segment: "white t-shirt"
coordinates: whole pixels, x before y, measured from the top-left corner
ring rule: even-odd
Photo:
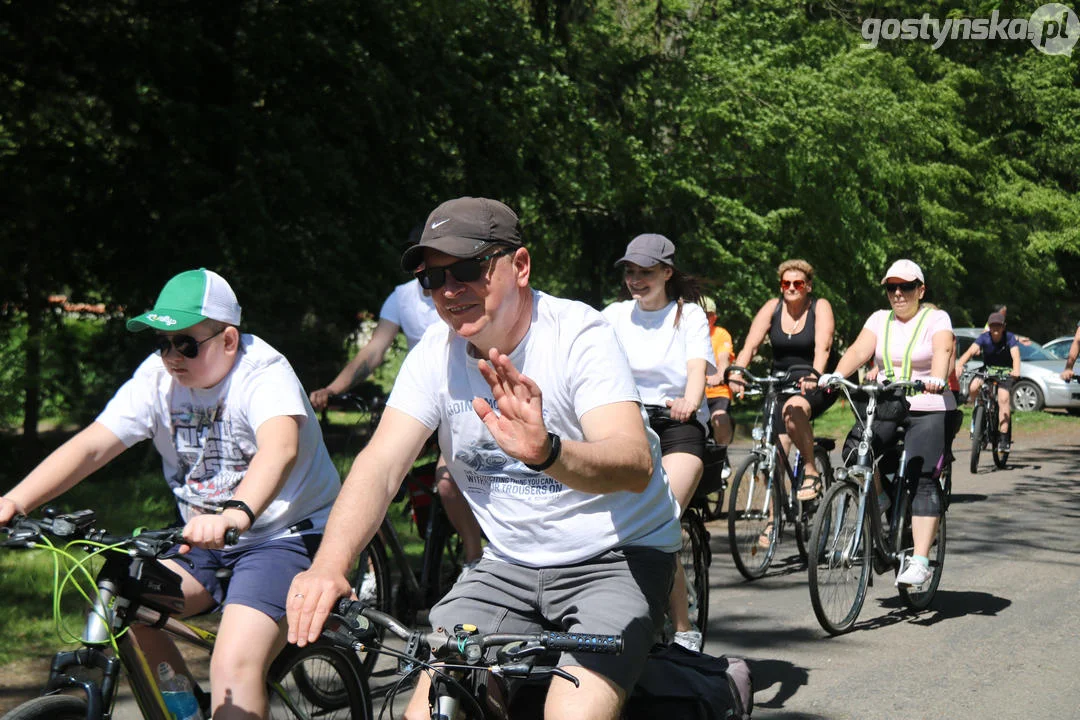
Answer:
[[[674,324],[678,306],[674,300],[659,311],[645,311],[640,308],[635,299],[610,304],[603,311],[603,315],[612,325],[627,356],[643,403],[650,405],[665,406],[667,401],[683,397],[687,384],[687,362],[692,359],[706,359],[706,374],[716,373],[716,360],[710,337],[707,316],[700,306],[692,303],[684,303],[678,327]],[[704,398],[697,414],[698,421],[708,428],[709,413]]]
[[[262,422],[277,416],[294,416],[300,420],[299,454],[284,487],[240,540],[240,546],[284,536],[294,524],[309,518],[314,526],[302,532],[321,532],[340,487],[340,479],[324,444],[319,424],[299,381],[287,360],[264,341],[250,334],[241,335],[241,350],[230,373],[217,385],[208,389],[187,388],[172,379],[157,352],[149,356],[114,396],[97,419],[128,447],[150,438],[162,458],[163,470],[185,521],[202,512],[213,512],[233,496],[257,450],[256,433]]]
[[[379,317],[398,325],[406,337],[408,349],[414,348],[429,326],[441,320],[430,297],[424,293],[419,281],[413,280],[397,286],[387,298],[380,311]]]
[[[572,489],[510,457],[499,447],[471,406],[477,395],[495,406],[489,386],[478,371],[478,360],[467,352],[469,343],[448,328],[431,328],[405,360],[387,403],[439,431],[439,445],[457,483],[465,495],[489,541],[487,552],[500,559],[531,567],[562,566],[580,562],[618,547],[643,546],[674,552],[680,547],[679,511],[664,474],[656,434],[648,431],[654,467],[653,477],[643,493],[624,491],[596,495]],[[547,428],[567,440],[584,440],[580,417],[596,407],[622,401],[639,402],[630,369],[609,325],[590,306],[533,291],[533,324],[510,357],[516,367],[542,389],[544,420]]]
[[[889,353],[895,379],[900,379],[904,355],[914,332],[919,323],[920,314],[925,310],[929,313],[922,325],[919,336],[912,347],[910,380],[925,380],[930,377],[933,351],[932,337],[941,330],[952,332],[951,317],[942,310],[922,308],[912,319],[904,322],[894,318],[889,331]],[[931,411],[952,410],[956,407],[954,394],[947,390],[942,394],[920,393],[909,398],[911,411]],[[863,326],[876,336],[875,363],[878,368],[884,368],[884,332],[889,310],[879,310],[872,314]],[[880,373],[879,378],[884,379],[884,373]]]

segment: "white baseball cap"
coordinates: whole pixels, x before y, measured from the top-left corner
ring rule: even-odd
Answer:
[[[896,261],[890,266],[881,280],[881,284],[885,284],[888,278],[893,277],[908,281],[917,280],[921,283],[925,284],[924,276],[920,267],[915,263],[908,259],[902,259]]]

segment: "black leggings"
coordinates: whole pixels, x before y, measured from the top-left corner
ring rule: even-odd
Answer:
[[[934,476],[937,465],[951,442],[951,436],[947,436],[947,417],[949,413],[945,411],[910,412],[907,418],[900,422],[890,421],[874,421],[872,447],[875,456],[879,457],[893,445],[900,425],[906,429],[905,446],[907,461],[903,480],[906,486],[915,488],[912,504],[912,516],[938,517],[943,513],[939,486]],[[846,459],[857,450],[862,430],[862,423],[857,423],[845,441],[842,457]]]

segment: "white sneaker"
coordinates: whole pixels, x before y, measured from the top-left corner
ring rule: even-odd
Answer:
[[[697,652],[701,652],[702,642],[702,634],[698,631],[693,630],[689,631],[679,631],[675,632],[673,642],[687,649]]]
[[[933,573],[929,567],[922,564],[923,563],[913,561],[909,558],[905,558],[904,567],[902,571],[897,577],[894,584],[897,586],[906,585],[917,587],[925,584],[932,578]]]
[[[472,570],[476,568],[480,561],[480,559],[463,563],[462,567],[457,578],[457,582],[460,582],[468,576]]]

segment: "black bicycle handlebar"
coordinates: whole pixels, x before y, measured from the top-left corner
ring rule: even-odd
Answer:
[[[734,365],[729,365],[724,374],[725,383],[731,384],[730,375],[737,372],[742,376],[742,380],[735,379],[735,383],[745,385],[753,385],[770,388],[775,387],[781,390],[797,388],[800,380],[808,374],[817,377],[821,374],[811,365],[796,365],[789,368],[785,371],[780,371],[763,376],[754,375],[745,367]]]
[[[122,547],[128,552],[143,558],[157,558],[176,545],[184,542],[182,526],[153,530],[144,530],[122,535],[112,534],[102,528],[95,528],[96,514],[93,510],[82,510],[70,513],[56,514],[46,509],[44,517],[37,519],[24,516],[15,516],[9,525],[0,529],[0,537],[7,535],[6,539],[0,542],[0,547],[30,548],[47,536],[68,542],[84,541],[98,544]],[[239,530],[230,527],[225,533],[225,545],[235,545],[239,538]]]
[[[471,662],[478,662],[481,653],[469,648],[481,650],[520,643],[539,650],[617,654],[623,650],[623,639],[621,635],[613,635],[544,631],[532,633],[474,633],[462,635],[450,635],[436,631],[425,634],[409,628],[388,614],[371,607],[360,601],[343,598],[339,600],[333,614],[340,626],[323,632],[334,642],[349,645],[369,642],[374,638],[369,622],[384,628],[401,639],[408,641],[413,650],[408,653],[415,660],[424,661],[429,650],[438,658],[460,657]],[[423,636],[423,642],[416,642],[418,636]]]

